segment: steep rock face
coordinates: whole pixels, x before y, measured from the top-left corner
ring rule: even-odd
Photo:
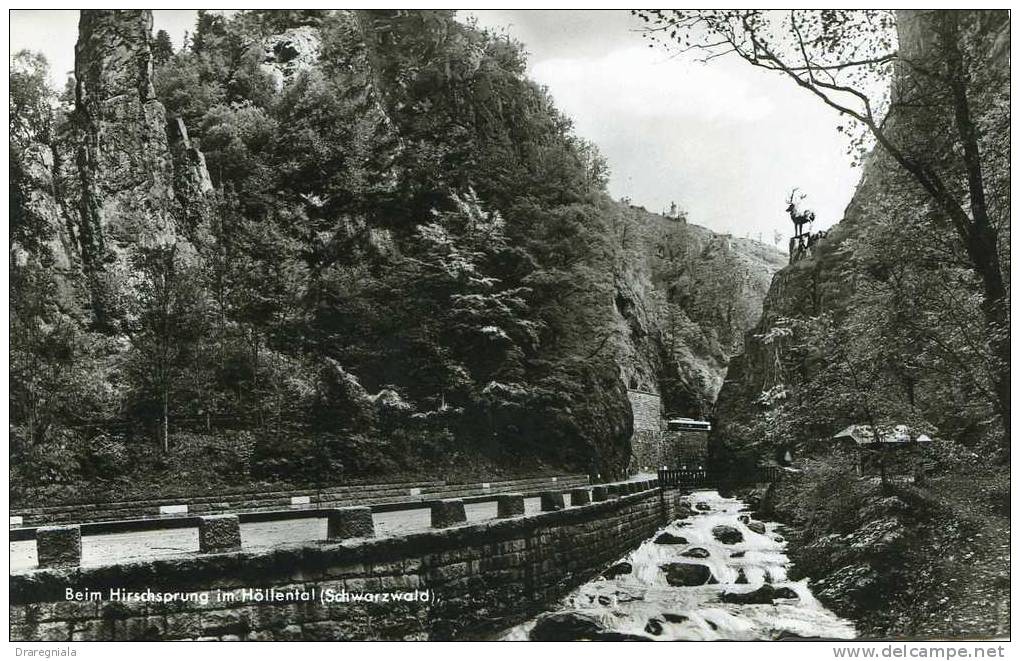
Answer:
[[[615,283],[614,350],[626,384],[631,388],[662,394],[664,410],[695,416],[709,416],[731,357],[743,350],[743,333],[757,321],[771,277],[787,260],[776,248],[748,239],[718,234],[704,228],[646,212],[640,208],[622,207],[615,228]]]
[[[24,198],[22,202],[27,213],[35,217],[40,226],[45,228],[47,253],[52,262],[52,268],[58,271],[65,271],[72,267],[72,253],[71,237],[58,198],[56,178],[54,174],[54,153],[48,145],[37,142],[31,144],[25,151],[20,164],[25,183],[23,187]],[[19,260],[28,255],[15,246],[14,258]]]
[[[205,194],[212,189],[202,153],[191,144],[182,121],[168,118],[164,106],[156,97],[152,82],[151,12],[146,10],[82,10],[75,53],[75,109],[52,149],[59,163],[49,166],[55,183],[54,192],[67,232],[62,246],[66,263],[77,263],[88,277],[95,319],[103,325],[118,316],[120,287],[133,281],[128,259],[131,248],[178,244],[190,252],[188,238],[204,216]]]
[[[151,11],[82,11],[76,48],[76,106],[81,138],[77,158],[78,171],[82,182],[80,245],[86,268],[92,270],[129,244],[155,245],[173,243],[179,235],[179,208],[174,197],[173,164],[166,133],[166,115],[163,105],[156,99],[151,81],[152,61],[150,46],[152,22]]]
[[[214,189],[207,168],[204,154],[192,144],[183,119],[176,117],[170,119],[167,125],[167,130],[172,159],[174,175],[173,183],[177,203],[181,206],[188,229],[192,230],[200,223],[205,211],[205,195]]]
[[[148,10],[82,11],[76,54],[75,167],[80,186],[76,196],[81,200],[77,242],[85,269],[92,272],[104,269],[103,265],[122,261],[125,249],[131,245],[149,246],[174,243],[183,239],[199,220],[203,195],[213,190],[202,153],[191,145],[183,122],[177,118],[169,119],[153,88],[151,43],[152,15]]]
[[[744,437],[751,418],[760,410],[757,401],[761,394],[783,381],[782,367],[777,352],[781,344],[767,342],[766,335],[783,318],[815,315],[841,308],[855,287],[856,275],[850,267],[846,247],[859,230],[859,225],[863,220],[858,209],[880,183],[866,174],[845,213],[844,220],[829,230],[827,237],[814,244],[807,257],[777,272],[763,301],[761,316],[757,324],[746,333],[743,352],[731,359],[719,392],[715,410],[716,422],[711,444],[712,452],[720,462],[729,449],[725,444]]]
[[[308,26],[299,26],[266,38],[261,44],[262,54],[261,70],[270,76],[278,91],[297,74],[302,70],[315,66],[319,58],[321,46],[320,36],[316,28]]]

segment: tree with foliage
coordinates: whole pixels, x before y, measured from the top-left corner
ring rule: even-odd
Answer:
[[[38,206],[31,203],[34,187],[38,185],[39,170],[44,166],[51,148],[55,120],[53,108],[56,93],[48,84],[49,66],[42,54],[21,50],[11,58],[9,106],[9,135],[10,189],[9,202],[11,243],[41,257],[44,245],[52,238],[53,229],[49,220],[40,216]]]
[[[12,56],[10,70],[9,117],[9,133],[13,144],[23,146],[30,142],[49,142],[51,135],[53,116],[52,106],[55,94],[48,84],[49,64],[42,54],[25,50],[21,50]]]
[[[198,358],[195,351],[207,325],[207,311],[198,270],[191,261],[194,257],[183,254],[176,243],[168,246],[138,247],[132,257],[131,262],[137,277],[127,328],[133,354],[137,382],[151,398],[158,413],[158,437],[164,452],[169,451],[170,439],[169,417],[175,388],[187,382]]]
[[[174,50],[172,42],[167,32],[161,29],[157,31],[152,43],[153,62],[155,67],[161,67],[171,60],[174,55]]]

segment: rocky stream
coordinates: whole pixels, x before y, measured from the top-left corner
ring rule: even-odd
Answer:
[[[789,563],[778,524],[754,520],[741,500],[721,496],[717,491],[698,491],[690,495],[684,515],[666,526],[596,578],[573,591],[550,610],[502,634],[504,640],[770,640],[796,638],[849,639],[856,636],[853,624],[832,614],[813,597],[805,580],[793,581],[787,579]]]

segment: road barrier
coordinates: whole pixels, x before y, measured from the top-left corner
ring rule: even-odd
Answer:
[[[525,498],[539,498],[541,512],[562,511],[566,506],[563,491],[543,491],[527,493],[496,494],[457,499],[447,499],[337,508],[293,509],[200,516],[185,516],[85,523],[66,526],[12,528],[9,532],[11,542],[36,540],[40,567],[63,567],[81,565],[81,537],[123,533],[157,531],[186,528],[198,528],[200,553],[213,553],[240,548],[240,524],[315,518],[327,518],[327,540],[335,540],[375,536],[372,514],[430,508],[430,524],[434,529],[466,524],[465,505],[484,502],[497,502],[497,518],[509,518],[525,514]],[[658,480],[643,480],[596,486],[592,488],[574,488],[569,491],[571,508],[605,500],[610,492],[617,498],[657,488]]]
[[[390,505],[405,510],[409,501],[421,501],[421,507],[428,508],[433,501],[452,498],[471,498],[507,492],[530,492],[559,488],[564,490],[589,484],[589,476],[577,474],[509,480],[456,484],[440,481],[332,486],[319,489],[302,489],[278,491],[226,493],[177,498],[150,499],[131,501],[86,502],[34,507],[14,507],[10,517],[11,530],[26,526],[63,525],[130,519],[167,518],[201,516],[228,513],[275,511],[283,509],[311,510],[341,507]]]

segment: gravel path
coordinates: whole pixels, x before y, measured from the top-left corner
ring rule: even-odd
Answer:
[[[933,570],[934,593],[926,605],[929,612],[919,625],[917,634],[921,636],[960,638],[985,637],[1008,637],[1010,633],[1010,558],[1009,473],[1004,472],[960,474],[933,479],[924,488],[952,512],[935,536],[935,556],[939,558]]]

